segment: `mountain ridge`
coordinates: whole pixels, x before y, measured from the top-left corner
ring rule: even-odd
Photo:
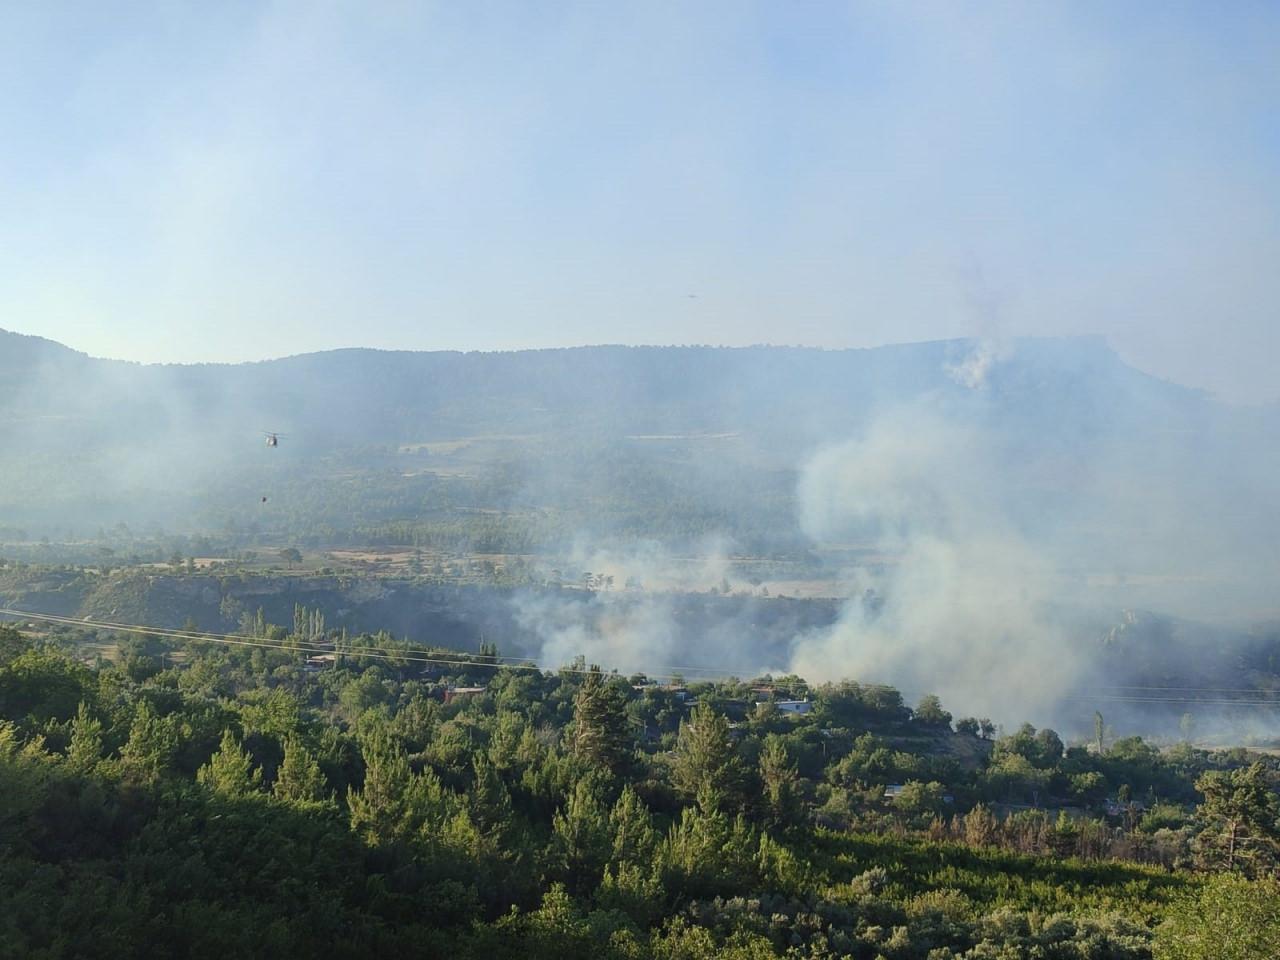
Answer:
[[[980,336],[892,343],[861,347],[833,347],[765,343],[744,345],[690,344],[641,344],[603,343],[503,350],[427,350],[348,346],[240,361],[153,362],[94,356],[58,341],[0,327],[0,348],[19,344],[71,355],[95,362],[125,365],[135,369],[233,369],[345,356],[377,356],[397,358],[451,358],[488,359],[510,357],[620,352],[651,353],[678,352],[705,352],[739,354],[768,353],[816,356],[889,355],[896,352],[971,349],[984,343]],[[1208,396],[1209,392],[1148,373],[1122,360],[1101,334],[1021,337],[1008,341],[1020,348],[1041,344],[1058,344],[1086,348],[1096,356],[1107,355],[1134,373],[1151,380]],[[9,351],[0,349],[0,356]]]
[[[191,524],[217,502],[233,516],[245,499],[259,505],[289,477],[295,505],[306,499],[329,525],[343,521],[335,504],[349,502],[348,483],[375,483],[377,511],[356,500],[346,509],[371,523],[423,517],[443,504],[507,511],[552,508],[590,515],[608,503],[619,510],[611,529],[651,530],[646,518],[675,504],[693,511],[690,531],[763,524],[755,514],[794,525],[793,494],[783,494],[816,451],[866,436],[874,425],[906,420],[908,434],[939,424],[956,436],[981,435],[993,469],[1008,477],[1009,514],[1023,524],[1073,495],[1071,487],[1087,480],[1091,496],[1117,490],[1133,505],[1143,489],[1175,476],[1191,504],[1222,483],[1215,463],[1238,463],[1241,449],[1249,452],[1248,472],[1235,485],[1251,496],[1265,495],[1278,419],[1268,411],[1241,411],[1197,390],[1153,377],[1130,366],[1100,337],[1034,338],[1001,343],[967,339],[857,348],[606,345],[501,352],[395,351],[354,347],[237,364],[143,364],[93,358],[51,341],[5,331],[0,333],[0,443],[13,454],[0,462],[0,522],[27,529],[70,517],[97,525],[163,513],[163,523]],[[267,431],[285,436],[278,449],[262,443]]]

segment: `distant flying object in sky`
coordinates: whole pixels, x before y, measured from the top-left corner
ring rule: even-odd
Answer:
[[[284,435],[271,432],[264,432],[266,445],[270,447],[278,447],[279,441]]]

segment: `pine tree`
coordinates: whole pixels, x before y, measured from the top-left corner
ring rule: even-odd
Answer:
[[[437,833],[457,813],[457,806],[431,770],[416,774],[412,772],[403,748],[383,724],[377,723],[364,737],[361,750],[365,764],[364,783],[359,791],[348,788],[347,800],[352,830],[363,835],[371,843],[388,843],[411,840],[426,833],[430,835]]]
[[[657,838],[650,812],[633,788],[629,784],[624,787],[620,796],[609,815],[610,828],[612,832],[612,861],[617,864],[629,864],[646,867],[650,865],[657,842]]]
[[[512,809],[510,795],[497,770],[483,753],[478,753],[473,757],[474,781],[468,796],[467,806],[472,820],[484,836],[494,837],[503,835],[511,822]]]
[[[365,766],[364,782],[359,792],[349,787],[348,800],[352,830],[364,832],[372,842],[387,842],[401,834],[404,817],[404,799],[410,783],[411,771],[403,750],[382,725],[376,725],[360,746]]]
[[[1206,799],[1198,810],[1202,818],[1220,824],[1223,831],[1222,843],[1226,869],[1233,870],[1239,865],[1262,859],[1273,853],[1280,838],[1280,826],[1277,822],[1280,811],[1280,800],[1267,782],[1266,769],[1256,761],[1250,767],[1226,771],[1212,771],[1204,774],[1194,784]]]
[[[231,730],[227,728],[223,734],[218,752],[214,753],[207,764],[199,768],[196,777],[197,781],[220,795],[231,797],[242,797],[258,790],[261,784],[261,768],[253,768],[251,756],[243,748]]]
[[[570,890],[581,893],[593,890],[600,880],[603,868],[608,859],[611,847],[609,821],[604,809],[598,801],[590,777],[578,780],[564,808],[553,816],[553,828],[555,855]]]
[[[154,781],[169,764],[177,748],[177,742],[171,721],[157,716],[146,700],[139,702],[131,724],[129,737],[121,751],[121,758],[126,769],[134,776],[145,781]]]
[[[67,752],[67,762],[70,768],[78,773],[86,773],[94,768],[101,758],[103,748],[102,723],[91,715],[86,704],[81,702],[72,724],[70,740]]]
[[[659,848],[657,856],[666,891],[679,891],[690,897],[709,897],[747,889],[755,877],[758,840],[741,815],[731,821],[724,812],[703,799],[698,806],[685,808],[679,820],[673,825]]]
[[[686,797],[717,806],[722,804],[735,805],[740,799],[742,776],[741,766],[730,738],[728,721],[708,704],[702,703],[694,709],[688,720],[681,722],[671,768],[673,784]]]
[[[979,804],[961,818],[964,839],[966,843],[974,847],[983,847],[993,845],[996,841],[999,834],[1000,821],[986,806]]]
[[[798,775],[795,765],[791,762],[783,739],[774,733],[766,738],[759,762],[760,775],[763,786],[768,818],[773,824],[785,827],[797,823],[800,815],[800,798],[798,792]]]
[[[574,727],[572,743],[573,754],[593,765],[617,773],[622,773],[632,760],[633,744],[626,717],[623,697],[613,685],[606,682],[598,666],[592,666],[574,699]]]
[[[298,738],[291,736],[285,742],[283,757],[272,792],[278,799],[296,802],[318,801],[324,798],[326,782],[318,762],[307,750]]]

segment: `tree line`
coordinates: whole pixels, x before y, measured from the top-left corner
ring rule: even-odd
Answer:
[[[192,642],[175,651],[148,637],[130,637],[91,659],[74,632],[41,639],[0,627],[0,951],[16,956],[366,955],[391,950],[419,956],[971,958],[1034,956],[1095,958],[1227,956],[1192,918],[1211,905],[1222,923],[1249,922],[1233,941],[1254,950],[1275,947],[1275,768],[1261,758],[1160,750],[1121,740],[1100,755],[1029,727],[993,740],[958,732],[935,699],[909,708],[893,688],[852,683],[808,689],[798,677],[745,683],[659,685],[586,667],[543,672],[500,667],[490,651],[445,665],[361,656],[379,638],[359,638],[318,671],[296,641],[323,633],[323,625],[301,610],[277,646],[241,647]],[[1046,805],[1077,785],[1112,795],[1127,785],[1132,809],[1050,816],[1043,806],[1020,811],[1008,800],[1035,781]],[[1151,856],[1136,839],[1164,831],[1187,837],[1174,858]],[[799,695],[814,705],[803,717],[782,713],[774,701]],[[945,745],[979,740],[972,764],[958,762]]]

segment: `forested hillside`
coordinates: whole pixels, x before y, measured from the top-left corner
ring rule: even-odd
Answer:
[[[1101,340],[960,341],[841,351],[793,348],[605,347],[485,354],[338,351],[243,365],[147,366],[92,359],[50,342],[0,333],[0,557],[38,565],[75,564],[90,603],[36,591],[26,610],[113,617],[137,609],[135,624],[236,623],[193,599],[190,612],[122,571],[213,572],[220,578],[270,572],[271,559],[289,555],[287,575],[379,577],[387,602],[345,602],[342,590],[295,597],[359,629],[387,629],[458,644],[485,633],[553,668],[579,654],[634,670],[690,661],[735,672],[780,669],[829,679],[873,677],[969,700],[991,715],[1052,720],[1089,713],[1072,698],[1104,696],[1110,714],[1157,715],[1164,733],[1184,714],[1238,743],[1275,738],[1268,716],[1201,704],[1214,684],[1272,695],[1276,672],[1267,647],[1275,632],[1280,452],[1275,408],[1239,408],[1128,368]],[[1145,653],[1162,624],[1173,625],[1167,661]],[[1197,688],[1161,699],[1116,686]],[[817,596],[829,602],[819,616],[790,603]]]
[[[703,676],[746,675],[767,665],[784,666],[796,638],[831,630],[841,617],[842,601],[829,597],[776,596],[751,587],[742,570],[727,569],[734,589],[723,590],[714,580],[698,591],[624,582],[585,585],[582,571],[537,565],[498,567],[490,562],[409,554],[401,565],[353,565],[337,570],[315,569],[323,560],[308,554],[301,564],[273,552],[253,562],[222,561],[203,570],[187,569],[190,556],[175,555],[173,562],[112,566],[101,554],[95,566],[37,565],[0,559],[0,607],[72,618],[91,630],[90,622],[138,624],[157,629],[234,632],[256,621],[292,624],[299,609],[321,620],[330,631],[383,632],[415,643],[475,651],[484,643],[497,644],[504,656],[533,659],[550,670],[595,651],[638,669],[663,672],[682,666]],[[1063,688],[1060,702],[1040,702],[1036,719],[1077,735],[1091,729],[1096,708],[1120,734],[1140,733],[1164,739],[1191,738],[1202,744],[1248,744],[1271,748],[1278,743],[1271,705],[1280,702],[1280,628],[1274,623],[1244,630],[1131,612],[1113,621],[1081,622],[1077,654],[1090,667]]]
[[[983,344],[961,341],[837,351],[796,348],[604,347],[500,353],[417,353],[344,350],[241,365],[150,366],[92,359],[50,342],[0,331],[0,442],[19,454],[0,464],[0,523],[37,536],[151,522],[185,533],[234,525],[292,536],[360,535],[392,520],[430,522],[469,509],[550,513],[551,522],[537,537],[557,540],[584,529],[625,536],[641,533],[675,541],[719,533],[770,546],[797,542],[795,474],[815,449],[856,436],[888,412],[921,403],[950,420],[994,432],[1007,468],[1018,470],[1029,487],[1024,509],[1063,492],[1062,466],[1082,458],[1113,458],[1123,448],[1126,473],[1146,460],[1185,468],[1246,441],[1256,451],[1277,426],[1273,412],[1241,412],[1127,367],[1099,340],[1022,340],[1006,360],[986,362]],[[286,435],[279,449],[264,448],[264,430]]]
[[[973,389],[964,366],[978,345],[963,340],[850,351],[773,347],[736,348],[607,346],[497,353],[401,352],[349,349],[239,365],[143,365],[92,359],[54,343],[0,331],[0,372],[5,423],[20,415],[51,418],[51,433],[93,439],[98,446],[136,442],[134,428],[215,430],[216,440],[225,440],[239,416],[254,418],[241,426],[252,439],[260,428],[289,433],[311,452],[355,445],[400,445],[488,435],[554,434],[611,437],[737,433],[759,442],[784,443],[789,456],[815,440],[846,434],[881,407],[937,390],[962,399]],[[1102,414],[1141,421],[1156,412],[1200,416],[1212,405],[1197,392],[1158,381],[1124,365],[1099,339],[1022,341],[1015,360],[990,372],[990,382],[1004,415],[1037,420],[1050,412],[1067,432],[1098,431]]]
[[[364,956],[373,952],[460,957],[884,957],[893,960],[1012,957],[1207,958],[1228,933],[1246,958],[1272,955],[1280,942],[1273,881],[1247,879],[1274,871],[1278,833],[1274,759],[1180,748],[1161,753],[1136,738],[1067,747],[1052,729],[998,732],[981,719],[954,719],[934,697],[909,708],[895,689],[849,683],[810,689],[800,678],[763,679],[753,684],[671,684],[607,674],[583,665],[555,673],[498,667],[489,659],[359,637],[340,643],[334,657],[308,663],[310,623],[287,630],[258,625],[241,646],[190,642],[177,653],[152,640],[126,640],[98,661],[74,630],[39,640],[0,627],[0,898],[0,952],[7,956]]]

